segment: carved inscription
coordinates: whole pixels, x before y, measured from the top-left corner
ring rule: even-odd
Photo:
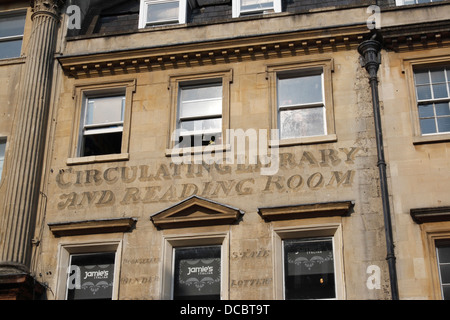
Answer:
[[[231,280],[231,288],[256,287],[267,286],[269,286],[272,282],[272,278],[262,278],[260,279],[247,279],[235,280]]]
[[[359,148],[324,149],[316,152],[304,151],[300,156],[292,153],[281,153],[279,157],[280,172],[276,175],[268,176],[256,174],[262,169],[262,164],[248,165],[230,165],[213,163],[189,164],[162,163],[157,165],[146,165],[109,167],[102,171],[97,169],[79,170],[74,168],[62,169],[56,174],[56,184],[64,193],[60,194],[57,206],[59,210],[95,207],[101,208],[117,205],[131,205],[140,203],[173,202],[182,200],[193,195],[197,195],[208,198],[251,195],[257,193],[292,192],[313,191],[325,188],[338,188],[352,186],[356,171],[351,167],[358,153],[363,151]],[[116,186],[120,186],[119,192]]]
[[[266,258],[270,256],[270,250],[264,249],[257,250],[253,250],[247,249],[248,250],[240,251],[235,251],[231,253],[231,258],[234,259],[251,259],[262,258]]]

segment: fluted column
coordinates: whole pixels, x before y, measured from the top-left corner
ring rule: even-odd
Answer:
[[[10,269],[28,270],[30,262],[31,246],[38,204],[44,150],[46,139],[47,120],[52,82],[52,76],[57,33],[60,20],[60,10],[65,0],[35,0],[30,2],[33,10],[32,21],[32,30],[26,53],[26,72],[21,88],[13,134],[11,138],[12,150],[12,157],[8,159],[8,171],[6,183],[6,195],[2,215],[0,246],[0,270]]]

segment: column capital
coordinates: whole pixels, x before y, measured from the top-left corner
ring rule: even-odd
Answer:
[[[31,0],[30,3],[33,12],[33,16],[40,13],[49,14],[54,16],[59,17],[60,10],[65,3],[65,0]]]

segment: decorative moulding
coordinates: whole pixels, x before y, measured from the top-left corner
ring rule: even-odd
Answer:
[[[309,204],[293,205],[287,206],[259,208],[258,212],[263,219],[267,221],[287,220],[294,219],[315,218],[320,217],[343,216],[349,215],[354,205],[354,201],[343,201],[341,202],[333,202]]]
[[[237,221],[243,213],[241,210],[197,196],[193,196],[184,200],[173,206],[154,214],[150,218],[156,227],[163,229],[172,228],[218,225],[231,224]]]
[[[322,30],[302,30],[294,32],[272,34],[243,38],[227,39],[162,46],[94,53],[90,54],[61,56],[57,58],[67,76],[75,78],[93,78],[108,75],[126,74],[159,70],[176,69],[201,65],[214,65],[225,63],[257,60],[285,56],[305,56],[313,53],[334,52],[338,50],[346,50],[353,49],[370,33],[365,24],[361,25],[331,29],[326,32]]]
[[[430,222],[437,222],[450,221],[450,205],[445,207],[441,207],[421,208],[415,208],[410,210],[410,214],[413,220],[418,224]]]
[[[120,218],[116,219],[94,220],[77,221],[73,222],[48,223],[51,232],[57,237],[66,236],[70,236],[92,234],[106,233],[121,232],[127,232],[131,230],[134,226],[137,220],[134,218]]]

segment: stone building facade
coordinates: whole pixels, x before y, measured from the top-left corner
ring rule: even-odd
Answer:
[[[0,296],[4,299],[85,299],[150,300],[195,298],[233,300],[324,299],[354,300],[419,299],[448,299],[446,261],[450,236],[449,204],[450,66],[448,0],[417,4],[412,1],[274,1],[226,0],[46,1],[31,1],[0,1],[0,24],[21,30],[11,34],[0,32],[0,76],[4,84],[0,89],[0,144],[2,171],[0,189]]]

